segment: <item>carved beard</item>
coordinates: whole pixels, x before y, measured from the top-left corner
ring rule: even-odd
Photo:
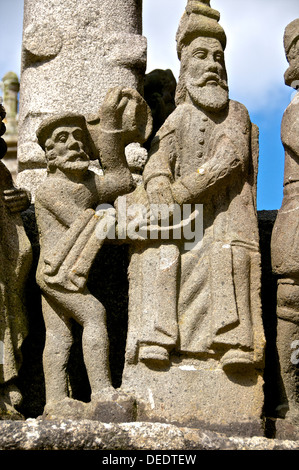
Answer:
[[[47,159],[48,163],[48,172],[55,172],[56,168],[64,172],[66,171],[71,172],[84,172],[88,169],[90,161],[88,155],[83,151],[78,153],[74,151],[73,159],[71,156],[73,152],[69,152],[69,156],[70,157],[63,157],[57,156],[56,152],[51,149],[46,154]]]
[[[222,110],[227,107],[229,98],[228,87],[226,81],[221,79],[218,75],[214,74],[206,74],[196,83],[188,83],[188,79],[186,82],[186,89],[192,100],[197,106],[209,112],[218,112]],[[209,79],[213,81],[213,85],[209,80]]]

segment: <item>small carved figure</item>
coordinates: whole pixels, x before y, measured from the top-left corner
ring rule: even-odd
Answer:
[[[5,419],[22,417],[17,410],[22,400],[21,394],[16,384],[20,367],[22,363],[21,347],[27,334],[27,324],[25,308],[24,289],[32,258],[31,246],[24,229],[20,213],[29,207],[29,197],[25,191],[15,188],[10,172],[4,164],[0,161],[0,263],[1,267],[0,272],[0,420],[3,416]],[[0,104],[0,136],[5,133],[5,126],[2,121],[6,114],[4,108]],[[6,142],[0,138],[0,159],[6,154]]]
[[[72,319],[83,326],[82,341],[83,356],[91,388],[91,402],[115,400],[120,396],[111,385],[109,363],[109,347],[106,326],[106,314],[104,306],[91,294],[86,286],[88,274],[96,255],[100,249],[109,230],[115,224],[115,212],[111,205],[118,196],[132,191],[134,187],[133,179],[125,158],[125,146],[131,142],[140,142],[143,138],[141,134],[150,120],[150,116],[147,105],[135,90],[122,90],[117,88],[109,91],[100,110],[99,116],[89,120],[89,130],[84,116],[69,113],[49,118],[42,123],[37,132],[38,140],[46,155],[48,174],[46,180],[38,189],[36,196],[36,214],[40,237],[41,252],[37,272],[37,280],[42,290],[42,306],[46,329],[46,340],[43,357],[46,392],[45,414],[51,413],[56,406],[61,406],[63,401],[67,406],[75,401],[68,397],[67,376],[66,369],[73,340],[71,330]],[[90,158],[99,158],[103,171],[103,177],[89,170]],[[109,205],[107,209],[97,207],[105,203]]]
[[[282,205],[278,213],[272,233],[271,248],[272,268],[278,279],[277,300],[277,346],[280,362],[280,366],[283,385],[282,400],[280,407],[280,415],[287,418],[295,423],[299,424],[299,363],[298,359],[299,341],[299,260],[298,253],[299,245],[298,236],[299,206],[299,142],[298,138],[299,126],[299,92],[295,96],[287,108],[282,119],[281,137],[285,152],[284,188]],[[299,18],[287,25],[284,36],[284,45],[289,67],[285,74],[285,83],[289,86],[299,89]]]

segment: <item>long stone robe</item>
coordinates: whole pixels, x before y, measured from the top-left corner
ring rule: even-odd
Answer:
[[[3,191],[9,189],[13,189],[13,184],[11,176],[8,170],[2,162],[0,162],[0,278],[0,340],[1,344],[0,377],[0,386],[16,378],[22,361],[21,346],[27,334],[27,323],[24,302],[24,289],[26,280],[31,264],[32,257],[31,246],[24,229],[20,213],[12,213],[7,207],[3,199]]]
[[[276,221],[274,226],[272,238],[272,266],[273,270],[279,277],[294,278],[299,282],[299,253],[298,249],[299,245],[299,161],[299,141],[298,137],[299,125],[299,94],[297,93],[285,112],[282,120],[281,133],[281,137],[285,150],[284,189],[284,195],[281,208],[278,213]]]
[[[253,352],[255,361],[262,360],[264,343],[260,299],[260,264],[259,241],[256,207],[256,186],[258,158],[258,130],[250,121],[247,110],[239,103],[230,100],[227,112],[212,118],[190,104],[180,105],[170,116],[153,141],[149,159],[143,174],[145,185],[152,178],[163,175],[169,178],[176,201],[180,204],[203,204],[203,238],[197,250],[186,249],[185,240],[173,245],[168,242],[162,245],[164,251],[168,249],[172,259],[169,278],[157,260],[164,257],[154,252],[155,247],[147,247],[133,254],[130,272],[131,292],[127,358],[134,358],[134,343],[160,344],[191,355],[209,355],[222,354],[230,348]],[[157,274],[150,277],[150,263]],[[175,255],[174,246],[178,249],[179,257]]]

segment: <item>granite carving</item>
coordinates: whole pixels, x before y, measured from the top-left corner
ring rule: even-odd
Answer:
[[[273,230],[271,246],[272,250],[272,268],[278,279],[277,294],[277,348],[279,357],[282,380],[281,401],[278,414],[294,424],[299,425],[299,360],[298,356],[299,346],[299,273],[298,244],[298,225],[299,217],[298,208],[299,186],[299,157],[298,134],[299,96],[298,91],[285,111],[282,121],[281,130],[281,137],[285,152],[284,185],[283,200]],[[289,66],[285,74],[285,84],[298,90],[299,86],[299,19],[296,19],[285,28],[284,41],[285,51]]]
[[[226,45],[226,35],[219,23],[220,14],[209,6],[209,2],[189,1],[177,31],[177,52],[182,65],[176,92],[176,109],[168,118],[153,140],[143,175],[145,194],[150,208],[162,206],[174,208],[170,215],[174,220],[176,211],[190,208],[190,218],[202,209],[202,225],[193,226],[193,239],[185,236],[163,240],[162,227],[160,240],[139,241],[132,256],[130,271],[129,325],[124,387],[136,391],[146,415],[187,422],[244,420],[259,419],[263,401],[262,380],[265,341],[262,321],[260,295],[260,257],[256,202],[256,183],[258,167],[258,129],[250,120],[247,109],[241,104],[229,99],[224,53]],[[206,402],[214,386],[222,389],[226,397],[231,393],[240,394],[240,407],[233,405],[234,410],[230,415],[230,399],[226,399],[227,414],[223,409],[222,393]],[[253,394],[251,400],[256,401],[255,411],[247,408],[241,396],[246,391]],[[240,373],[244,376],[244,384],[232,392],[233,379],[227,378]],[[256,386],[245,386],[245,381],[250,377]],[[179,388],[188,382],[190,390],[184,392]],[[200,396],[195,392],[196,386],[206,390]],[[202,238],[197,238],[200,230],[204,233]]]
[[[31,266],[31,246],[24,229],[20,213],[29,206],[29,198],[27,193],[15,187],[10,173],[6,166],[0,161],[0,210],[1,214],[0,221],[1,226],[0,233],[0,341],[0,419],[18,419],[22,417],[18,410],[22,400],[22,396],[17,384],[18,375],[22,362],[22,344],[28,333],[25,303],[25,289],[27,276]],[[5,133],[5,126],[3,122],[6,112],[0,104],[0,136]],[[0,138],[0,159],[4,156],[7,148],[4,139]]]
[[[106,327],[106,314],[104,306],[90,293],[86,285],[90,269],[94,260],[110,230],[115,227],[115,211],[112,205],[117,197],[133,190],[135,185],[125,157],[125,147],[131,142],[143,142],[151,129],[151,117],[148,107],[136,90],[113,88],[108,93],[98,115],[88,122],[83,115],[71,114],[55,115],[42,122],[37,131],[38,142],[45,153],[48,171],[46,180],[37,190],[35,203],[41,250],[37,274],[37,281],[42,291],[42,307],[46,330],[46,340],[43,358],[46,392],[45,416],[86,416],[103,420],[128,419],[122,413],[129,398],[112,387],[110,378],[109,357],[109,344]],[[90,407],[68,396],[67,366],[73,341],[71,324],[73,320],[83,326],[82,343],[83,356],[91,389]],[[98,159],[103,170],[102,177],[89,169],[90,158]]]
[[[259,158],[259,128],[252,122],[245,106],[230,97],[226,65],[227,35],[210,0],[188,0],[175,37],[180,68],[178,83],[170,70],[157,69],[145,75],[146,40],[142,35],[142,0],[25,0],[20,105],[20,115],[17,106],[18,80],[14,74],[6,74],[3,91],[7,108],[0,107],[0,306],[0,449],[55,449],[173,449],[176,444],[183,449],[228,448],[298,448],[299,402],[298,375],[299,353],[299,264],[297,252],[298,187],[298,92],[294,96],[283,117],[281,135],[285,151],[284,199],[271,234],[277,211],[257,211],[257,181]],[[299,89],[299,19],[295,20],[285,29],[284,44],[289,67],[285,74],[286,85]],[[4,165],[14,149],[18,133],[18,174],[14,185],[15,174]],[[7,146],[1,137],[4,133],[6,124]]]

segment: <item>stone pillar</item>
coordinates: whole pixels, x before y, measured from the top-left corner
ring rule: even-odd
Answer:
[[[142,35],[142,0],[58,0],[24,0],[24,20],[20,99],[18,160],[19,164],[18,185],[31,191],[33,198],[36,188],[44,177],[46,165],[43,153],[37,143],[35,132],[41,121],[46,117],[58,112],[79,112],[85,115],[91,115],[97,112],[108,89],[115,86],[130,87],[142,92],[146,60],[146,40]]]

